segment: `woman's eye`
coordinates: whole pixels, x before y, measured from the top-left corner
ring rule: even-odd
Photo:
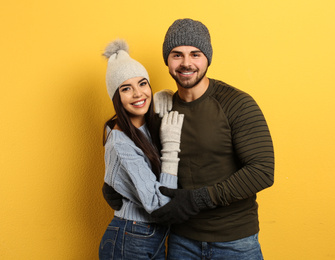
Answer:
[[[140,86],[146,86],[147,84],[147,82],[145,81],[143,82],[142,83],[141,81]]]
[[[129,90],[131,88],[127,87],[123,87],[122,89],[121,87],[121,92],[124,92]]]

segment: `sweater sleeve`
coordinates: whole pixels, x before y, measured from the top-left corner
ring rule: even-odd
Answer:
[[[260,108],[251,96],[243,92],[239,92],[236,97],[230,99],[228,107],[224,108],[227,112],[228,118],[231,128],[232,140],[235,152],[241,167],[227,179],[213,186],[207,187],[211,198],[214,204],[226,206],[236,201],[248,198],[255,195],[258,192],[273,185],[274,179],[274,154],[272,141],[266,121]]]
[[[106,144],[105,159],[106,168],[105,173],[105,182],[116,190],[120,194],[124,197],[143,207],[148,213],[150,213],[169,202],[170,198],[160,193],[159,188],[161,186],[166,186],[172,188],[177,188],[177,176],[165,173],[160,173],[160,179],[157,180],[148,163],[145,156],[141,150],[132,143],[120,141],[114,142],[111,141]]]

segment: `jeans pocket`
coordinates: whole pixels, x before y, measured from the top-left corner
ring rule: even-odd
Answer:
[[[153,236],[156,230],[156,225],[142,222],[136,222],[134,221],[131,226],[131,230],[127,230],[127,234],[136,237],[149,237]]]
[[[141,222],[132,222],[132,224],[128,226],[124,239],[124,255],[125,259],[134,259],[138,260],[147,259],[165,259],[165,247],[164,243],[168,229],[166,228],[162,228],[154,224],[145,223]]]
[[[99,259],[112,259],[114,254],[115,245],[119,229],[119,227],[109,226],[108,226],[101,240],[99,250]]]

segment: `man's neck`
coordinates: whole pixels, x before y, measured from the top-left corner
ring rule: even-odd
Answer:
[[[191,102],[199,98],[205,93],[208,88],[209,84],[209,79],[205,76],[198,84],[191,88],[184,88],[182,87],[177,84],[178,90],[178,94],[181,99],[186,102]]]

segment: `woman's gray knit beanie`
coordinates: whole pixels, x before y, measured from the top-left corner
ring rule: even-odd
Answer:
[[[173,48],[180,46],[192,46],[197,48],[201,50],[208,59],[208,65],[212,64],[211,63],[213,50],[212,50],[211,40],[209,32],[206,26],[199,21],[194,20],[187,18],[185,19],[179,19],[174,22],[169,28],[165,36],[163,47],[163,56],[165,64],[168,65],[167,62],[168,57]]]

